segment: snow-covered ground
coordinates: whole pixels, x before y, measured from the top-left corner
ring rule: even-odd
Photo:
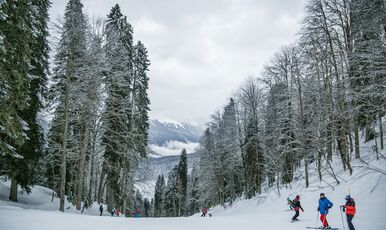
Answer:
[[[341,184],[337,185],[329,175],[327,171],[323,171],[324,179],[321,183],[317,177],[314,166],[311,166],[311,186],[306,190],[303,179],[293,183],[290,188],[280,190],[280,194],[274,189],[250,200],[239,199],[230,208],[216,207],[209,211],[213,214],[213,218],[200,218],[198,213],[193,217],[170,218],[120,218],[110,217],[106,212],[103,217],[98,216],[98,208],[97,204],[82,214],[78,212],[70,205],[66,203],[66,213],[57,212],[58,204],[57,197],[51,203],[51,190],[36,185],[29,196],[19,193],[19,203],[7,202],[9,182],[0,182],[0,230],[23,230],[27,229],[34,230],[59,230],[64,229],[99,230],[112,229],[117,230],[130,229],[153,230],[171,230],[175,229],[188,230],[231,230],[240,229],[279,230],[284,229],[288,230],[303,229],[307,226],[320,226],[316,211],[319,195],[322,191],[335,204],[328,216],[328,220],[331,226],[343,229],[339,206],[344,203],[344,196],[350,191],[357,204],[357,213],[353,222],[356,229],[369,230],[386,230],[386,177],[367,168],[359,160],[353,160],[354,174],[350,176],[341,169],[339,159],[334,159],[333,166]],[[301,197],[301,202],[305,212],[301,214],[297,223],[290,223],[293,212],[289,210],[285,199],[289,196],[293,198],[298,193]],[[362,146],[362,157],[371,167],[375,166],[386,172],[386,160],[382,159],[376,161],[370,143]],[[299,170],[295,175],[300,178],[303,171]],[[384,150],[382,154],[386,155]]]

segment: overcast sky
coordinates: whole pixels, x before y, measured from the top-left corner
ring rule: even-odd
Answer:
[[[105,17],[113,5],[118,3],[134,29],[134,40],[141,40],[148,49],[151,62],[149,75],[150,81],[151,118],[169,119],[193,123],[202,124],[209,120],[210,114],[221,108],[239,85],[250,76],[257,76],[262,70],[263,66],[280,46],[293,42],[299,29],[299,22],[302,17],[305,0],[176,0],[83,0],[84,8],[88,15]],[[52,4],[50,15],[52,20],[63,14],[67,0],[51,0]]]

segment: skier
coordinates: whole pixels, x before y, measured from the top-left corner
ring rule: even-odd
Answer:
[[[142,217],[142,214],[141,209],[137,208],[135,212],[135,213],[134,217],[138,218]]]
[[[201,217],[206,217],[207,211],[208,213],[208,208],[204,207],[202,209],[202,213]]]
[[[118,218],[120,214],[120,210],[116,209],[115,208],[115,213]]]
[[[116,212],[116,209],[114,207],[111,211],[111,216],[113,217]]]
[[[321,193],[320,195],[319,204],[317,210],[319,213],[320,211],[320,221],[321,219],[323,226],[320,228],[327,229],[331,229],[326,218],[327,213],[328,215],[328,211],[333,205],[333,203],[331,202],[326,198],[324,193]]]
[[[295,210],[295,214],[292,218],[292,222],[297,221],[298,221],[297,217],[299,216],[299,209],[301,209],[303,213],[304,211],[304,210],[301,205],[300,202],[300,197],[298,194],[295,199],[292,202],[291,200],[291,205],[292,205],[294,212]]]
[[[355,204],[354,199],[352,199],[350,195],[347,195],[345,196],[346,204],[341,206],[341,209],[346,213],[346,217],[349,229],[350,230],[355,230],[355,229],[352,223],[352,220],[356,212]]]
[[[99,208],[100,214],[101,217],[103,213],[103,204],[101,204]]]
[[[290,210],[288,211],[292,211],[293,210],[292,203],[292,202],[290,198],[291,197],[287,197],[287,205],[288,205]]]
[[[131,217],[131,211],[128,209],[126,209],[125,213],[125,217]]]

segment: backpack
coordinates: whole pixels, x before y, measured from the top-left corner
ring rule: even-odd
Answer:
[[[294,200],[291,201],[291,205],[294,209],[297,205],[297,202],[295,198]]]

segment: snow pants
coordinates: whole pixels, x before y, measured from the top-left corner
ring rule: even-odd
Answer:
[[[352,223],[352,220],[354,216],[352,215],[346,215],[348,225],[349,229],[350,230],[355,230],[355,229]]]
[[[321,214],[320,217],[321,222],[322,222],[324,227],[325,227],[329,226],[328,222],[326,218],[326,215],[328,214]]]
[[[292,219],[293,221],[296,220],[299,215],[299,210],[297,210],[296,209],[295,214]]]

